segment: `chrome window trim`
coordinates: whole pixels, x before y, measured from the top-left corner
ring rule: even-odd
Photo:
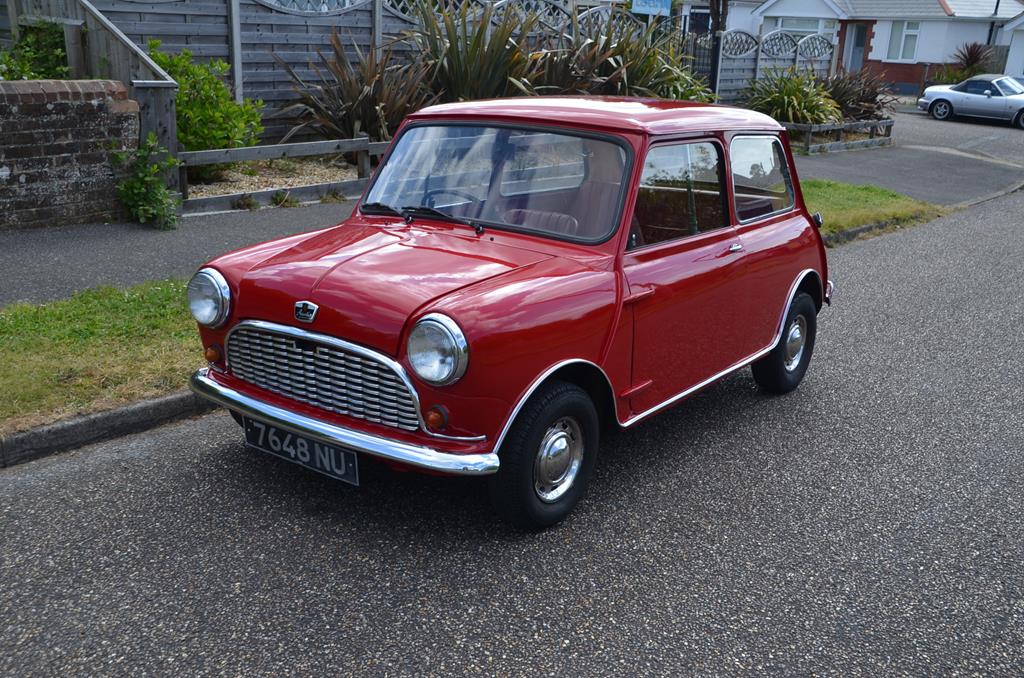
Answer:
[[[465,335],[458,324],[449,316],[439,313],[431,313],[424,316],[414,324],[414,328],[424,323],[430,323],[439,327],[450,336],[458,352],[458,356],[455,369],[450,377],[442,381],[434,382],[426,379],[414,371],[420,379],[433,386],[446,386],[454,384],[464,375],[468,367],[469,357],[469,345]],[[408,355],[409,351],[407,342],[406,351]]]
[[[777,216],[797,211],[796,194],[796,189],[788,158],[780,137],[772,134],[753,134],[740,132],[732,136],[729,141],[728,167],[730,196],[732,204],[732,208],[736,215],[738,225],[745,225]],[[785,177],[789,190],[790,203],[787,207],[768,213],[744,220],[739,218],[739,212],[736,205],[736,192],[735,173],[733,172],[732,149],[734,141],[741,138],[763,138],[772,140],[782,152],[782,156],[785,161],[784,179]]]
[[[259,320],[243,320],[232,327],[225,340],[225,365],[231,370],[228,347],[233,334],[240,329],[249,328],[280,334],[316,343],[321,343],[354,353],[364,358],[379,362],[394,372],[408,389],[414,404],[421,431],[429,436],[446,440],[468,442],[478,442],[486,439],[486,436],[451,436],[433,432],[428,429],[422,415],[422,408],[418,392],[403,366],[392,358],[380,352],[327,335],[312,332],[295,327]]]
[[[201,368],[190,378],[190,388],[198,395],[231,410],[330,445],[336,445],[374,456],[430,470],[458,475],[477,476],[493,474],[499,470],[499,458],[494,452],[471,454],[446,453],[426,446],[398,441],[332,424],[263,402],[220,383],[210,377],[211,368]]]

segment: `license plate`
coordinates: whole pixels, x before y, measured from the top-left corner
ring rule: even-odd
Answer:
[[[250,446],[342,481],[358,486],[359,480],[357,455],[353,451],[320,443],[254,419],[243,417],[246,443]]]

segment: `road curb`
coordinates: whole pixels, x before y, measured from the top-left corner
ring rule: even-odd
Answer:
[[[214,409],[215,405],[198,397],[189,391],[181,391],[169,395],[137,402],[115,409],[65,420],[6,436],[0,437],[0,468],[5,468],[105,440],[133,433],[141,432],[172,421],[201,414]]]

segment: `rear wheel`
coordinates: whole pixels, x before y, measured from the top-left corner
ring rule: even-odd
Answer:
[[[783,332],[776,346],[763,358],[752,365],[753,376],[758,385],[767,392],[778,394],[788,393],[798,386],[807,370],[815,346],[817,308],[812,298],[807,293],[798,293],[792,302],[783,325]]]
[[[931,106],[929,111],[933,118],[937,120],[947,120],[953,115],[953,109],[951,104],[945,100],[936,100]]]
[[[1017,115],[1015,121],[1015,126],[1020,129],[1024,130],[1024,110],[1021,110]]]
[[[595,462],[599,440],[599,424],[596,409],[587,393],[573,384],[556,381],[544,385],[533,395],[518,415],[501,448],[499,471],[489,479],[490,498],[495,511],[506,521],[520,528],[538,530],[561,522],[572,510],[583,495]]]

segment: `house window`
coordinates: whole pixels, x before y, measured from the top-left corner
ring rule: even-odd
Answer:
[[[920,27],[920,23],[915,21],[893,21],[887,55],[887,59],[891,61],[915,61],[916,51]]]
[[[766,28],[765,32],[770,32],[774,30],[783,30],[798,39],[815,34],[835,35],[838,24],[836,20],[828,19],[793,17],[772,17],[765,20]]]

